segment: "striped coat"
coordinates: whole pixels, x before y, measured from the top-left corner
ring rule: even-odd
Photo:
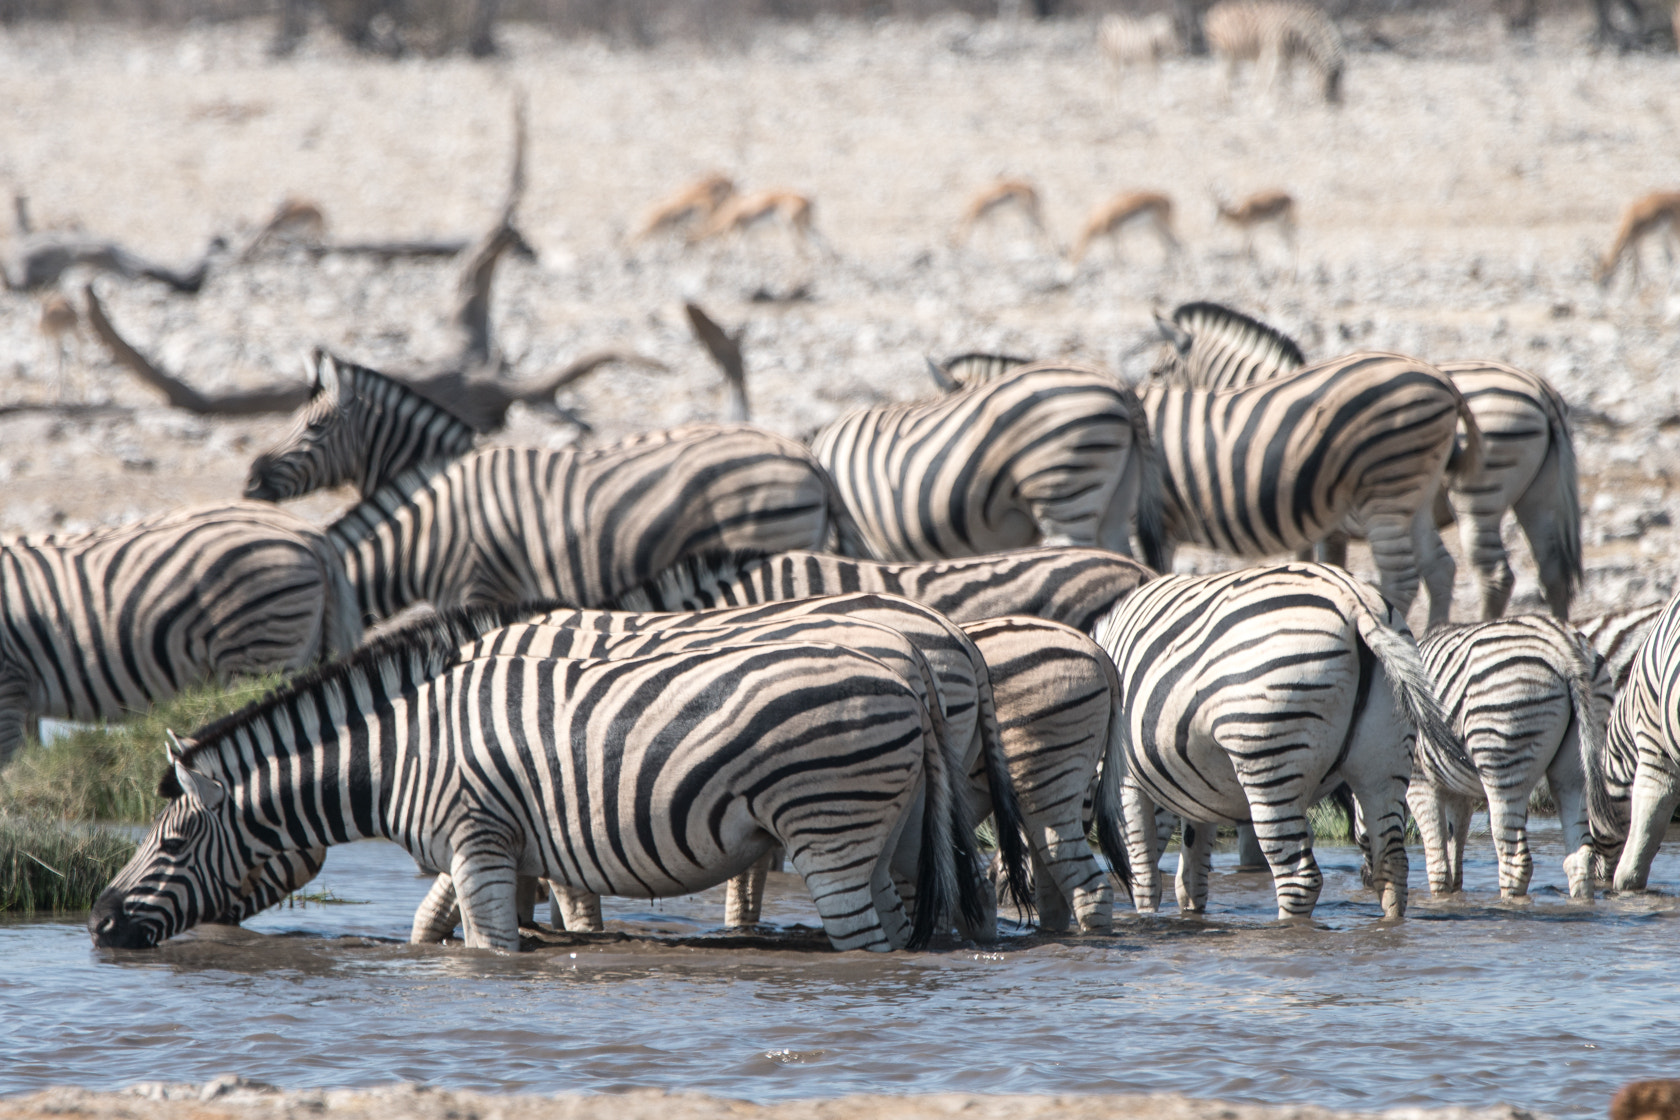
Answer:
[[[89,916],[96,945],[149,947],[227,908],[254,868],[281,853],[376,836],[395,840],[423,866],[447,868],[460,894],[469,945],[517,950],[516,876],[537,875],[603,893],[650,897],[693,892],[724,880],[781,842],[808,885],[835,947],[880,949],[925,941],[958,894],[948,780],[927,709],[898,675],[874,658],[828,646],[773,645],[597,661],[491,658],[463,662],[448,627],[424,625],[381,642],[197,733],[177,754],[164,790],[172,802]],[[925,859],[916,872],[922,905],[914,929],[906,921],[887,868],[896,837],[919,804]]]
[[[28,721],[40,715],[83,720],[118,719],[202,682],[294,670],[355,648],[362,634],[353,593],[324,534],[292,515],[265,505],[233,502],[159,514],[122,527],[71,535],[15,538],[0,544],[0,763],[22,746]]]
[[[1320,79],[1323,95],[1328,104],[1341,101],[1341,81],[1345,68],[1345,52],[1341,34],[1322,9],[1299,0],[1219,0],[1203,16],[1203,27],[1210,53],[1225,60],[1227,88],[1232,87],[1238,62],[1255,60],[1261,83],[1270,90],[1296,57],[1304,59]]]
[[[1614,863],[1613,887],[1617,890],[1644,890],[1656,853],[1680,802],[1680,598],[1673,598],[1641,647],[1627,685],[1616,699],[1607,734],[1605,778],[1609,796],[1604,818],[1593,820],[1594,846],[1607,864]]]
[[[828,425],[813,437],[812,451],[829,471],[877,559],[920,560],[976,555],[1035,545],[1097,545],[1130,556],[1133,518],[1147,559],[1153,561],[1158,525],[1158,482],[1143,413],[1135,394],[1101,369],[1062,363],[1041,363],[1009,372],[992,382],[931,401],[861,410]]]
[[[836,532],[843,551],[863,547],[826,473],[794,442],[752,428],[699,425],[643,434],[607,448],[586,451],[497,448],[473,452],[433,473],[410,472],[349,511],[329,529],[368,618],[385,618],[420,600],[442,607],[548,599],[596,606],[654,576],[685,556],[713,550],[823,548]]]

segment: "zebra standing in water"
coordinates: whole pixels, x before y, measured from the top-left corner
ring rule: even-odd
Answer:
[[[22,537],[0,542],[0,764],[22,746],[29,721],[41,715],[82,720],[114,719],[147,708],[198,682],[295,670],[355,648],[362,636],[354,594],[325,535],[291,514],[258,504],[236,502],[159,514],[126,526],[69,536]]]
[[[1492,361],[1458,361],[1437,366],[1463,394],[1483,447],[1478,466],[1450,474],[1446,493],[1436,495],[1435,524],[1446,525],[1456,512],[1464,553],[1470,558],[1480,589],[1482,620],[1500,617],[1507,606],[1514,580],[1500,532],[1505,513],[1512,510],[1532,546],[1546,599],[1555,617],[1567,618],[1573,595],[1583,576],[1577,471],[1567,406],[1549,381],[1515,367]],[[1306,363],[1299,346],[1277,329],[1216,303],[1200,302],[1179,306],[1170,321],[1156,317],[1157,327],[1170,346],[1167,364],[1153,372],[1170,383],[1211,390],[1238,389],[1297,372]],[[1327,557],[1338,563],[1345,561],[1345,541],[1331,541]],[[1436,613],[1433,593],[1431,623],[1446,619]]]
[[[1466,762],[1435,697],[1401,614],[1370,587],[1336,568],[1308,563],[1243,569],[1212,576],[1166,576],[1142,586],[1099,623],[1093,636],[1113,656],[1122,687],[1122,733],[1112,742],[1099,793],[1099,825],[1105,851],[1125,854],[1138,910],[1152,913],[1160,897],[1155,807],[1162,806],[1186,820],[1177,891],[1182,911],[1203,911],[1215,824],[1252,822],[1275,880],[1280,919],[1309,917],[1323,885],[1306,818],[1307,807],[1346,781],[1371,828],[1365,842],[1386,917],[1400,917],[1405,910],[1407,863],[1402,834],[1415,737],[1423,771],[1434,776]]]
[[[1225,60],[1227,94],[1233,90],[1237,65],[1243,61],[1255,61],[1263,88],[1274,89],[1280,73],[1286,73],[1295,58],[1304,58],[1319,77],[1325,102],[1340,103],[1345,60],[1343,37],[1321,8],[1295,0],[1221,0],[1203,16],[1203,30],[1211,53]]]
[[[1626,687],[1641,648],[1666,608],[1666,604],[1658,603],[1622,610],[1603,612],[1576,621],[1576,625],[1583,636],[1604,659],[1610,691],[1606,697],[1607,705]]]
[[[1609,686],[1603,663],[1576,628],[1548,616],[1522,615],[1483,623],[1435,628],[1418,645],[1450,722],[1464,742],[1472,768],[1443,781],[1421,770],[1415,771],[1407,799],[1424,839],[1432,894],[1461,891],[1465,836],[1474,810],[1485,802],[1498,857],[1501,896],[1525,895],[1533,872],[1526,827],[1530,795],[1543,776],[1549,783],[1563,830],[1566,874],[1571,898],[1591,898],[1592,886],[1588,798],[1604,786],[1595,772],[1602,764],[1608,706],[1598,693]]]
[[[693,892],[722,881],[780,842],[808,884],[834,947],[884,949],[927,942],[938,914],[978,900],[972,877],[952,857],[950,788],[927,708],[897,674],[874,658],[829,646],[792,644],[676,653],[609,662],[502,657],[463,662],[450,627],[427,623],[390,637],[176,743],[163,791],[172,802],[89,915],[89,931],[100,947],[148,948],[231,906],[253,872],[276,856],[371,836],[395,840],[424,866],[447,867],[460,892],[468,945],[517,950],[516,875],[537,875],[602,893],[652,897]],[[919,803],[923,838],[916,925],[908,926],[887,869],[897,836]]]
[[[879,407],[849,414],[820,430],[812,439],[812,452],[827,469],[878,559],[921,560],[982,554],[1035,545],[1060,546],[1096,545],[1130,556],[1133,516],[1147,561],[1155,565],[1161,491],[1143,411],[1135,394],[1101,369],[1060,363],[1040,363],[1009,372],[994,381],[932,401]]]

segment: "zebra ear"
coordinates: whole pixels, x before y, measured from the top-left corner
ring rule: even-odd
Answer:
[[[331,354],[317,347],[306,361],[312,392],[316,396],[325,396],[336,399],[339,394],[339,380],[337,363]]]
[[[957,382],[953,380],[943,367],[930,356],[923,355],[927,369],[930,375],[941,391],[949,392],[959,387]]]
[[[1175,323],[1164,318],[1157,311],[1153,316],[1158,331],[1163,339],[1172,345],[1180,357],[1188,356],[1193,340],[1193,336],[1183,330]]]
[[[200,774],[177,759],[174,764],[174,775],[183,795],[191,802],[206,810],[213,810],[221,804],[226,794],[222,786],[210,777]]]
[[[175,763],[187,753],[193,743],[184,741],[171,729],[166,729],[166,755],[169,763]]]

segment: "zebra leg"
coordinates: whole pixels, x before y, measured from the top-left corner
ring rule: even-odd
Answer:
[[[765,852],[747,871],[729,881],[727,888],[724,925],[730,928],[755,926],[760,923],[763,895],[773,857],[779,857],[781,849],[774,847]]]
[[[1570,729],[1545,773],[1556,805],[1563,834],[1565,854],[1564,867],[1571,899],[1589,899],[1593,897],[1592,863],[1593,857],[1586,799],[1586,780],[1582,767],[1578,742],[1578,721],[1571,721]]]
[[[465,823],[461,831],[470,833],[463,842],[457,842],[451,859],[450,874],[455,883],[465,942],[469,948],[490,948],[515,953],[519,947],[517,893],[517,875],[509,837],[490,834],[493,827],[475,819]]]
[[[863,949],[871,951],[891,951],[893,945],[874,903],[876,861],[868,862],[865,875],[859,875],[859,866],[826,866],[832,860],[824,859],[824,866],[812,867],[814,853],[808,848],[790,845],[790,860],[806,883],[833,947],[840,951]]]
[[[1132,879],[1131,891],[1136,911],[1141,914],[1155,914],[1159,910],[1162,888],[1159,864],[1163,847],[1159,840],[1155,805],[1146,793],[1128,777],[1122,780],[1121,794],[1128,862]]]
[[[1323,875],[1312,852],[1310,828],[1307,823],[1303,807],[1299,802],[1257,806],[1253,827],[1274,879],[1279,921],[1310,918],[1322,889]]]
[[[1452,892],[1451,817],[1446,793],[1428,784],[1422,775],[1414,777],[1405,799],[1422,837],[1426,858],[1427,876],[1432,896],[1439,896]],[[1375,828],[1373,823],[1372,834],[1374,838]]]
[[[1176,883],[1177,900],[1181,914],[1205,914],[1213,843],[1218,827],[1212,823],[1184,820]]]
[[[1409,862],[1405,847],[1405,828],[1407,791],[1405,776],[1349,775],[1349,784],[1357,810],[1358,824],[1354,833],[1364,849],[1362,878],[1366,886],[1379,894],[1385,918],[1396,919],[1404,916],[1408,897]]]
[[[521,928],[533,928],[535,924],[535,909],[541,881],[537,876],[519,875],[516,882],[516,903],[518,914],[518,921]]]
[[[604,928],[600,896],[592,892],[550,881],[550,924],[556,931],[581,932],[601,932]]]
[[[1401,517],[1390,514],[1379,514],[1371,517],[1367,523],[1367,537],[1379,575],[1379,584],[1383,594],[1403,615],[1408,613],[1417,594],[1419,579],[1414,531],[1415,517]]]
[[[0,674],[0,767],[4,766],[25,743],[29,730],[35,723],[29,711],[29,691],[27,681],[15,671]]]
[[[1614,876],[1614,888],[1619,891],[1646,889],[1650,867],[1680,799],[1680,776],[1671,760],[1658,752],[1642,751],[1632,789],[1632,816],[1627,840]]]
[[[1265,870],[1269,866],[1252,824],[1237,825],[1238,871],[1250,871]]]
[[[451,936],[460,924],[461,918],[452,877],[445,873],[436,876],[428,893],[416,911],[411,929],[410,942],[416,944],[439,942]]]
[[[1112,929],[1114,897],[1112,885],[1096,860],[1078,818],[1041,831],[1032,850],[1041,930],[1047,928],[1053,913],[1060,913],[1062,928],[1066,928],[1069,905],[1082,933]]]
[[[887,852],[877,863],[871,879],[873,904],[891,948],[896,950],[905,948],[909,942],[912,930],[899,889],[894,882],[890,867],[891,853]]]
[[[1432,508],[1427,506],[1415,515],[1413,522],[1413,536],[1414,554],[1429,596],[1428,626],[1432,628],[1450,621],[1456,572],[1456,563],[1447,550],[1434,523]]]
[[[1072,922],[1073,914],[1066,894],[1059,883],[1053,880],[1040,852],[1040,845],[1034,842],[1029,851],[1029,858],[1033,879],[1033,898],[1039,932],[1061,933],[1066,931]],[[1000,860],[994,857],[992,867],[1000,870]]]
[[[1532,876],[1533,862],[1527,835],[1527,792],[1518,800],[1511,794],[1489,798],[1490,827],[1498,854],[1500,895],[1507,898],[1526,896]]]
[[[1475,572],[1480,594],[1480,620],[1487,621],[1501,617],[1509,602],[1515,578],[1502,542],[1501,527],[1505,508],[1500,504],[1501,492],[1497,485],[1490,492],[1481,490],[1462,493],[1461,501],[1468,498],[1468,508],[1457,508],[1461,546]],[[1490,502],[1494,508],[1485,508]]]

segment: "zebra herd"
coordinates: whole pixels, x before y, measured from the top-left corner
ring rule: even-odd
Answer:
[[[545,882],[556,927],[600,929],[600,895],[659,897],[729,883],[728,924],[756,923],[765,872],[780,849],[805,882],[835,948],[915,948],[950,930],[980,942],[995,937],[999,890],[1047,930],[1111,928],[1117,883],[1143,913],[1159,907],[1162,848],[1182,823],[1176,895],[1184,912],[1204,909],[1216,828],[1251,827],[1275,882],[1279,919],[1309,917],[1322,887],[1306,813],[1325,796],[1346,803],[1385,917],[1405,914],[1408,816],[1422,832],[1432,892],[1458,890],[1469,813],[1488,806],[1505,895],[1528,890],[1527,803],[1543,777],[1562,816],[1570,894],[1641,887],[1680,791],[1680,737],[1667,692],[1680,668],[1680,606],[1565,622],[1580,570],[1579,513],[1566,410],[1540,378],[1483,362],[1446,366],[1370,352],[1309,364],[1292,339],[1217,304],[1192,304],[1160,322],[1169,359],[1140,393],[1096,367],[971,354],[938,367],[942,397],[847,415],[802,444],[743,426],[687,426],[584,452],[474,447],[470,427],[393,378],[317,353],[312,397],[285,441],[255,462],[246,497],[271,500],[354,481],[362,500],[321,533],[257,501],[182,514],[76,539],[14,542],[3,550],[7,729],[34,713],[94,719],[163,698],[196,678],[324,663],[238,713],[170,742],[163,814],[88,919],[97,945],[149,947],[198,923],[245,918],[313,877],[331,845],[369,836],[395,840],[437,879],[413,920],[416,942],[463,932],[468,945],[514,950]],[[1511,576],[1484,555],[1507,508],[1533,540],[1553,617],[1503,617]],[[1481,623],[1448,624],[1453,572],[1437,529],[1456,511],[1483,579]],[[1301,557],[1207,576],[1163,574],[1180,542],[1254,559],[1293,550]],[[1360,583],[1340,566],[1350,533],[1370,540],[1382,587]],[[359,646],[361,628],[424,602],[433,613]],[[1420,582],[1430,591],[1431,631],[1415,643],[1404,618]],[[999,843],[994,888],[975,839],[987,818]]]

